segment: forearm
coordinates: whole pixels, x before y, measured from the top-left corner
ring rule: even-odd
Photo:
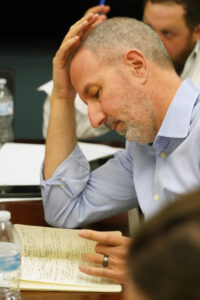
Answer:
[[[112,159],[102,166],[94,171],[90,173],[90,169],[89,164],[77,144],[72,153],[56,170],[53,175],[49,180],[45,181],[41,178],[42,195],[45,213],[45,218],[48,223],[53,226],[58,227],[74,228],[83,226],[111,216],[119,214],[134,207],[138,206],[135,191],[133,184],[132,164],[126,150],[115,154],[116,159]],[[120,167],[121,172],[118,172]]]
[[[98,15],[89,14],[71,26],[53,60],[53,89],[51,97],[51,106],[50,119],[46,142],[46,149],[44,167],[44,177],[46,180],[51,177],[58,166],[70,155],[76,144],[76,137],[75,114],[74,101],[76,92],[71,82],[70,73],[70,67],[71,59],[75,49],[80,44],[80,37],[83,38],[84,36],[94,25],[98,18]]]
[[[51,177],[56,168],[68,157],[73,150],[76,144],[76,134],[75,115],[74,100],[67,101],[51,97],[50,102],[51,100],[51,109],[50,116],[49,125],[46,142],[46,149],[44,165],[44,177],[46,180]]]

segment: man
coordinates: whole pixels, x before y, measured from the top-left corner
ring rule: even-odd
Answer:
[[[140,229],[135,236],[130,248],[128,257],[129,275],[129,281],[127,285],[127,296],[126,300],[132,299],[143,300],[175,300],[179,299],[184,300],[200,300],[200,279],[199,275],[200,263],[200,189],[183,196],[170,204],[157,214],[146,222]]]
[[[195,85],[200,89],[200,43],[199,39],[200,35],[200,0],[144,0],[144,6],[143,21],[154,29],[163,42],[169,54],[173,61],[176,70],[182,79],[190,78]],[[87,116],[87,110],[85,106],[81,101],[78,95],[77,95],[75,103],[76,109],[76,121],[77,126],[76,128],[77,138],[82,139],[106,133],[108,130],[104,125],[95,129],[90,126]],[[50,106],[49,102],[50,92],[52,88],[52,82],[49,82],[50,90],[44,104],[43,121],[43,136],[46,137],[49,119],[49,114]],[[88,10],[85,14],[87,14],[91,12],[96,13],[99,11],[103,12],[101,17],[106,19],[106,14],[109,12],[110,6],[94,6]],[[46,85],[39,88],[39,90],[47,91]]]
[[[164,44],[174,64],[176,70],[182,79],[190,78],[196,86],[200,89],[200,13],[200,0],[144,0],[144,4],[143,21],[152,27],[159,36]]]
[[[72,26],[63,41],[53,61],[53,79],[54,83],[51,99],[51,107],[50,122],[47,139],[44,167],[44,180],[41,181],[46,221],[56,227],[79,227],[139,206],[146,217],[156,212],[171,199],[199,185],[200,180],[199,157],[200,142],[199,138],[200,120],[200,101],[199,92],[189,80],[182,82],[175,71],[171,61],[160,39],[150,27],[140,22],[130,18],[116,18],[110,19],[95,27],[99,15],[89,14]],[[90,173],[89,165],[79,148],[76,140],[74,102],[76,91],[88,106],[88,112],[91,124],[95,128],[103,124],[126,136],[126,149],[117,153],[115,157],[100,168]],[[124,259],[130,240],[125,237],[112,237],[108,234],[88,231],[82,231],[80,236],[98,241],[100,243],[96,248],[96,254],[83,257],[88,261],[103,264],[109,268],[95,268],[82,266],[81,270],[89,274],[103,276],[121,282],[126,282],[126,269]]]

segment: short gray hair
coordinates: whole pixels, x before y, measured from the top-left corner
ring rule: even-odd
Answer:
[[[147,58],[155,63],[161,67],[168,68],[174,67],[168,54],[162,42],[155,32],[147,25],[142,22],[132,18],[124,17],[115,17],[107,20],[102,23],[92,30],[82,41],[78,49],[84,47],[97,54],[97,56],[100,52],[104,59],[115,60],[123,56],[125,51],[135,48],[141,51]]]

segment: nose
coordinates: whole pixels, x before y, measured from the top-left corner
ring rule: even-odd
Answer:
[[[98,126],[103,125],[106,119],[106,115],[102,110],[100,104],[96,102],[97,103],[88,103],[88,114],[90,121],[92,127],[95,128],[100,127]]]

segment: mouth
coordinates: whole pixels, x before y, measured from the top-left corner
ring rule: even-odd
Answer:
[[[120,122],[121,121],[116,121],[115,123],[114,121],[114,125],[113,123],[111,129],[114,130],[118,131],[117,130],[117,127]]]

